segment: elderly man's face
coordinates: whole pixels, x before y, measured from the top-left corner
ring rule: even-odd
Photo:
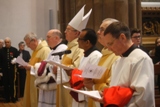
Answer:
[[[53,31],[49,31],[46,36],[47,44],[48,42],[49,47],[54,48],[56,44],[56,35],[53,35]]]
[[[99,30],[97,32],[98,37],[98,41],[101,45],[105,46],[104,32],[107,27],[109,23],[109,21],[107,22],[103,22],[100,26]]]
[[[11,46],[11,41],[7,39],[6,41],[5,39],[5,46],[6,48],[10,48]]]
[[[4,44],[1,40],[0,43],[0,48],[2,48]]]
[[[72,27],[68,25],[65,31],[65,36],[67,41],[70,42],[76,38],[78,37],[77,34],[79,32]]]
[[[35,50],[36,48],[35,41],[37,40],[33,39],[31,40],[28,38],[24,40],[27,46],[28,47],[32,50]]]

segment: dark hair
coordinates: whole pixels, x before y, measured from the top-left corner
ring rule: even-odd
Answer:
[[[121,33],[125,34],[126,38],[129,39],[131,38],[130,34],[130,30],[128,26],[122,22],[114,22],[112,23],[106,28],[104,32],[104,36],[109,33],[113,36],[111,37],[118,39]]]
[[[157,46],[158,42],[157,42],[159,38],[160,40],[160,37],[159,37],[157,38],[156,38],[155,42],[155,46]]]
[[[81,31],[86,31],[86,35],[84,37],[85,40],[89,40],[92,45],[96,45],[97,41],[97,37],[96,33],[93,29],[87,28],[86,28]]]
[[[26,44],[22,41],[17,45],[19,46],[23,44],[25,45]]]
[[[134,33],[140,33],[141,32],[140,29],[134,28],[132,28],[130,29],[131,33],[131,37],[132,37]]]

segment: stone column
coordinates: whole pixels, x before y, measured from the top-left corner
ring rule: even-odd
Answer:
[[[129,25],[128,18],[129,14],[128,16],[128,0],[115,0],[115,18],[118,19],[118,20],[123,22],[127,24],[128,25]]]
[[[129,24],[130,28],[136,28],[137,26],[137,11],[136,0],[128,0],[128,4],[129,14]]]
[[[137,28],[141,29],[142,32],[142,13],[141,4],[141,0],[136,0],[137,12],[136,10],[137,18]]]

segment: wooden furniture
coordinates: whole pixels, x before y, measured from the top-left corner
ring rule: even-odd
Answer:
[[[154,74],[155,74],[155,79],[156,77],[160,76],[160,63],[159,64],[154,64]],[[157,84],[157,85],[155,85],[155,98],[160,98],[160,83]],[[157,90],[157,89],[159,89]],[[159,82],[159,81],[158,82]],[[158,92],[157,91],[158,91]]]

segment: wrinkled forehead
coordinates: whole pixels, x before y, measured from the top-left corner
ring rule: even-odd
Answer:
[[[75,30],[72,26],[68,25],[67,26],[66,28],[69,29],[74,29]]]
[[[102,22],[103,23],[99,26],[102,28],[104,28],[104,31],[109,25],[110,23],[111,25],[111,21],[106,21]]]
[[[6,38],[5,43],[10,43],[11,42],[8,38],[7,40]]]

